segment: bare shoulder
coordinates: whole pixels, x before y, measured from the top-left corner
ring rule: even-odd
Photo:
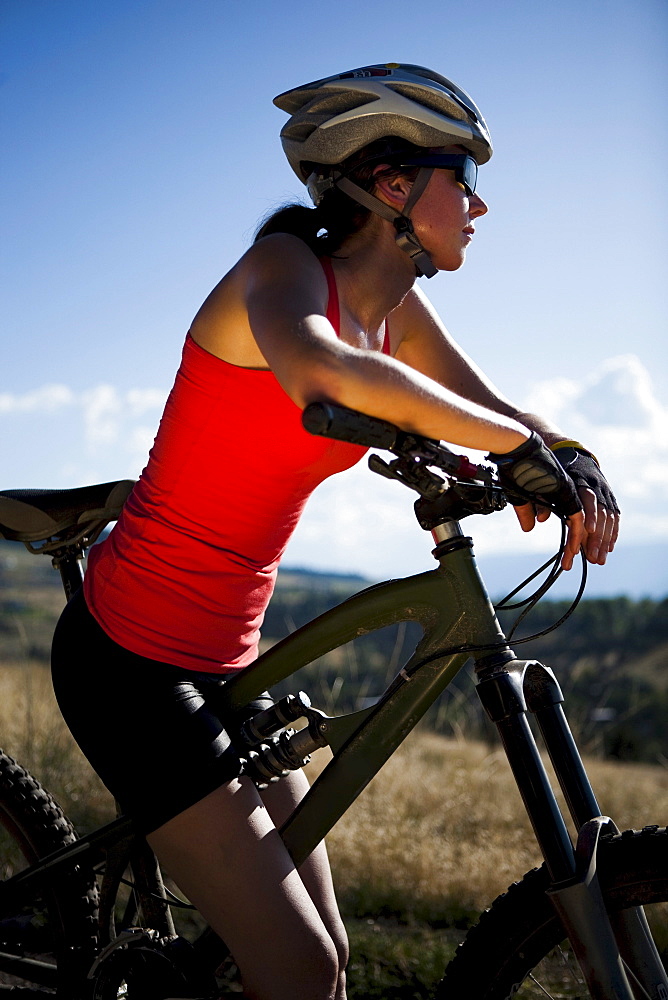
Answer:
[[[273,261],[279,265],[283,262],[287,262],[293,265],[298,264],[307,267],[311,266],[315,267],[319,266],[317,257],[302,239],[289,233],[275,233],[264,237],[252,245],[239,261],[240,265],[247,266],[270,266]]]
[[[290,234],[277,233],[263,238],[253,245],[241,259],[236,268],[237,276],[247,295],[257,294],[268,285],[273,287],[274,293],[280,293],[281,289],[290,289],[301,288],[308,292],[314,292],[320,298],[326,296],[327,284],[321,264],[311,249],[299,238]]]
[[[213,289],[196,315],[190,330],[194,340],[211,353],[234,364],[247,367],[267,367],[267,362],[256,341],[249,318],[249,311],[258,307],[277,313],[292,308],[305,313],[327,309],[327,284],[319,260],[301,239],[288,234],[272,234],[255,243]]]

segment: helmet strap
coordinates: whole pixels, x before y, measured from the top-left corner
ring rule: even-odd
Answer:
[[[403,212],[398,214],[384,202],[369,193],[346,177],[332,176],[331,181],[332,185],[337,187],[359,204],[389,221],[394,225],[397,233],[395,240],[400,249],[410,257],[419,276],[432,277],[438,273],[428,253],[415,234],[410,217],[410,213],[425,189],[433,172],[433,168],[420,168],[413,184]]]

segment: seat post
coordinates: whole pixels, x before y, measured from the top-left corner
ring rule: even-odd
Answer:
[[[84,577],[83,563],[84,553],[83,545],[76,543],[57,550],[54,554],[52,560],[53,567],[59,570],[64,591],[68,602],[81,585]]]

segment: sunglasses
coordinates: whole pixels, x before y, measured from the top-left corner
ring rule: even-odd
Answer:
[[[413,166],[439,168],[453,170],[457,181],[464,186],[467,195],[471,196],[475,193],[478,173],[478,165],[476,161],[470,154],[426,153],[402,158],[399,166]]]

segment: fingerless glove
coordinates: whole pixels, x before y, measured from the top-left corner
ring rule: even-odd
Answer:
[[[612,512],[619,513],[619,507],[607,481],[594,458],[586,450],[573,447],[554,448],[554,456],[575,484],[576,488],[586,487],[594,492],[598,505],[604,507]]]
[[[565,516],[569,516],[581,510],[581,505],[574,482],[565,472],[557,458],[545,445],[542,439],[536,432],[532,432],[528,440],[512,451],[504,454],[491,453],[486,457],[497,465],[501,484],[513,506],[522,506],[529,502],[543,502]]]

